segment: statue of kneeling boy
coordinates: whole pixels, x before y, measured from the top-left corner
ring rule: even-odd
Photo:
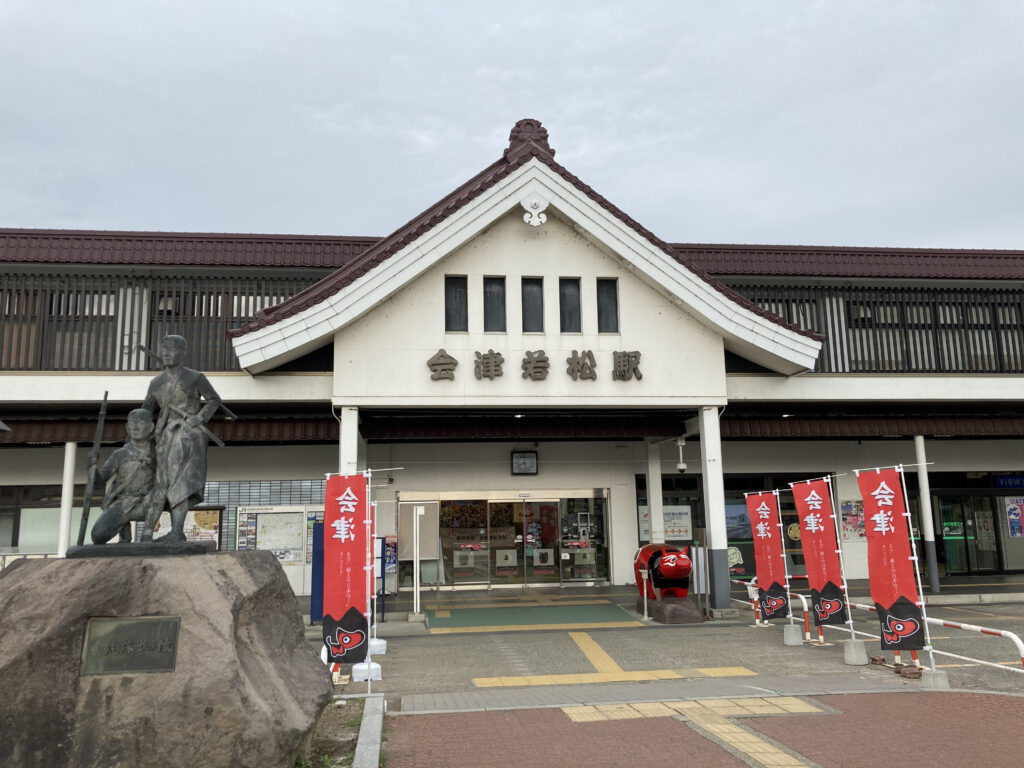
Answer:
[[[97,470],[98,456],[90,453],[89,458],[89,472],[98,472],[98,478],[109,483],[101,505],[103,512],[92,528],[91,537],[94,544],[105,544],[117,534],[120,542],[131,542],[131,521],[144,522],[150,505],[150,499],[155,479],[156,465],[156,453],[153,441],[154,422],[152,413],[144,407],[130,411],[127,418],[126,431],[128,438],[123,446],[115,450],[101,468]]]

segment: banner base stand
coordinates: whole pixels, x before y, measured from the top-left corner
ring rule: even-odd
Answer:
[[[866,641],[859,639],[849,639],[842,642],[844,650],[844,663],[848,665],[868,665],[869,661],[866,650]]]
[[[382,680],[381,668],[380,664],[371,661],[370,663],[365,662],[353,664],[351,674],[353,682],[379,681]]]
[[[950,688],[947,672],[943,670],[934,670],[925,668],[921,670],[921,687],[923,690],[942,691],[948,691]]]
[[[369,648],[371,655],[385,655],[387,651],[387,640],[373,637],[369,639]]]
[[[783,641],[785,646],[803,646],[804,642],[802,627],[798,624],[786,624],[784,627],[784,636]]]
[[[419,613],[409,612],[407,616],[407,621],[411,623],[420,622],[425,622],[425,613]]]

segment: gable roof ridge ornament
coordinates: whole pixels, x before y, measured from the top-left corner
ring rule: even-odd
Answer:
[[[542,155],[550,160],[554,158],[555,152],[548,143],[548,133],[539,120],[526,118],[516,122],[510,132],[508,148],[504,152],[504,159],[512,165],[532,157]]]

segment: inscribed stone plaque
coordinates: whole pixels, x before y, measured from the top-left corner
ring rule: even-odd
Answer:
[[[175,669],[177,646],[181,616],[160,616],[156,617],[111,618],[90,618],[87,625],[83,649],[81,675],[127,674],[153,672],[169,672]]]

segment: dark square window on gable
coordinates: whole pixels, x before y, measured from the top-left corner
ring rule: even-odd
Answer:
[[[580,278],[560,278],[559,283],[560,318],[560,332],[565,333],[581,333],[581,301]]]
[[[543,332],[544,328],[543,308],[543,278],[529,278],[523,277],[522,282],[522,329],[523,333],[534,332]]]
[[[598,333],[619,333],[617,278],[597,278],[597,287]]]
[[[505,277],[484,277],[483,281],[484,293],[484,332],[506,332],[506,318]]]
[[[468,330],[467,276],[445,276],[445,332],[464,332]]]

